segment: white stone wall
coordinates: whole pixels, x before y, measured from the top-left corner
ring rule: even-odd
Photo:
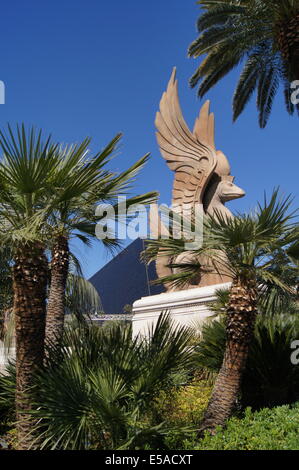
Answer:
[[[225,289],[230,287],[230,283],[226,283],[217,285],[165,293],[153,296],[144,297],[134,302],[133,307],[132,329],[134,338],[139,333],[146,336],[150,325],[155,325],[161,312],[167,311],[171,314],[173,319],[180,324],[190,326],[194,325],[198,326],[213,314],[209,309],[209,304],[216,300],[215,291],[219,289]]]
[[[0,373],[2,373],[5,371],[5,367],[7,363],[8,360],[11,359],[15,358],[15,347],[9,349],[9,351],[7,351],[4,347],[2,342],[0,342]]]

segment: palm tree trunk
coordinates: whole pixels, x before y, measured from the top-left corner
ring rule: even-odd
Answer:
[[[69,265],[69,253],[68,240],[66,236],[62,235],[56,238],[52,251],[51,272],[51,280],[46,319],[46,343],[57,344],[61,342],[64,327],[65,305],[65,294]]]
[[[43,364],[44,352],[45,324],[47,277],[48,263],[42,247],[32,243],[24,246],[16,254],[14,259],[15,263],[13,269],[14,310],[15,316],[16,340],[16,408],[17,426],[18,448],[22,450],[28,449],[33,444],[33,436],[28,434],[32,431],[34,421],[27,415],[31,408],[30,399],[26,392],[33,383],[33,375],[36,369]]]
[[[237,279],[232,283],[227,311],[227,317],[226,332],[227,336],[226,345],[223,362],[214,386],[213,392],[206,411],[201,427],[200,431],[207,430],[213,433],[217,426],[223,426],[228,418],[230,417],[235,406],[240,390],[242,376],[245,368],[250,344],[253,336],[255,321],[257,313],[257,295],[256,282],[252,280],[241,279]]]

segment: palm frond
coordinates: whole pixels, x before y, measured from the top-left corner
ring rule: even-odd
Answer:
[[[259,111],[259,123],[261,128],[265,127],[271,113],[273,102],[279,86],[279,77],[278,72],[276,68],[272,66],[268,66],[260,75],[259,79],[258,88],[257,103],[257,107]]]
[[[292,76],[296,76],[296,68],[298,53],[298,43],[296,39],[296,29],[298,25],[299,4],[295,1],[264,0],[216,1],[200,1],[201,13],[197,23],[199,35],[191,44],[188,51],[190,57],[198,58],[203,56],[203,61],[190,79],[191,88],[199,84],[198,95],[202,97],[234,68],[247,57],[245,65],[241,74],[234,94],[233,105],[233,117],[235,121],[243,111],[253,93],[257,91],[257,104],[259,116],[259,123],[262,128],[266,126],[272,109],[273,102],[280,85],[283,85],[287,113],[293,114],[295,108],[290,99],[290,88]]]
[[[236,88],[234,93],[233,102],[233,117],[234,121],[238,118],[244,109],[246,105],[249,101],[256,88],[257,81],[260,73],[261,64],[260,59],[260,55],[258,52],[257,54],[253,52],[248,58],[242,71]]]
[[[244,12],[244,8],[240,5],[234,4],[232,2],[226,3],[222,2],[221,4],[214,4],[214,9],[208,9],[202,13],[202,14],[198,19],[197,23],[197,27],[199,32],[206,30],[214,26],[215,24],[220,25],[227,23],[231,16],[241,14]]]
[[[67,281],[66,292],[66,306],[67,312],[76,315],[77,317],[86,316],[90,316],[95,313],[102,311],[102,306],[100,298],[98,292],[90,282],[82,277],[75,274],[69,273]]]

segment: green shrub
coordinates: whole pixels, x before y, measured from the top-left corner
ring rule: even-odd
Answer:
[[[292,403],[299,400],[299,366],[293,365],[290,359],[292,351],[290,347],[293,340],[299,338],[299,319],[294,316],[275,316],[271,317],[262,315],[258,317],[255,329],[255,334],[250,349],[247,363],[242,382],[241,403],[243,408],[250,406],[254,409],[258,409]],[[218,372],[222,363],[226,339],[225,324],[223,319],[213,321],[204,325],[201,339],[196,348],[197,352],[195,358],[197,367],[214,374]]]
[[[32,413],[37,420],[36,433],[39,437],[36,441],[36,448],[59,449],[80,449],[155,448],[164,448],[164,438],[170,432],[169,425],[162,422],[153,422],[149,417],[154,399],[161,390],[168,390],[185,378],[192,363],[193,352],[189,346],[193,337],[192,330],[174,325],[169,316],[161,315],[155,328],[151,328],[149,338],[132,338],[131,327],[120,322],[112,322],[107,329],[85,323],[77,324],[76,328],[66,329],[63,348],[53,346],[49,348],[45,366],[36,374],[35,385],[31,391],[33,406]],[[6,376],[0,376],[0,411],[6,416],[12,416],[14,409],[15,383],[15,368],[12,363]]]
[[[190,367],[193,353],[189,346],[192,336],[192,331],[184,327],[175,326],[168,316],[162,315],[148,339],[132,338],[130,329],[118,324],[112,325],[107,329],[94,326],[83,326],[66,332],[64,340],[66,348],[50,348],[47,366],[38,374],[32,396],[34,404],[33,414],[37,420],[36,434],[40,437],[36,444],[38,448],[55,449],[136,449],[151,446],[155,448],[163,448],[164,437],[168,432],[168,428],[163,422],[153,423],[149,421],[148,416],[155,396],[162,390],[171,387],[173,374],[181,372]]]
[[[153,405],[154,412],[159,420],[168,422],[175,425],[179,425],[196,427],[201,420],[208,403],[211,394],[212,388],[211,384],[207,381],[195,378],[192,382],[186,385],[173,388],[169,390],[162,390],[159,395],[155,398]]]
[[[154,423],[165,422],[169,430],[163,441],[165,449],[178,449],[182,447],[184,442],[198,427],[208,403],[212,390],[212,386],[210,382],[197,377],[195,377],[187,384],[174,387],[166,390],[162,390],[157,397],[153,400],[151,412],[151,421]]]
[[[205,437],[195,444],[195,441],[185,441],[184,446],[185,449],[204,450],[299,450],[299,436],[298,432],[299,426],[299,403],[292,407],[286,405],[270,409],[263,409],[257,412],[252,412],[250,408],[247,408],[243,419],[239,419],[234,417],[229,420],[224,430],[219,429],[215,435],[206,434]]]

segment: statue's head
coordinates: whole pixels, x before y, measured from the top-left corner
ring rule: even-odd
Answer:
[[[245,195],[245,191],[236,185],[234,183],[234,178],[231,173],[230,165],[227,158],[222,151],[216,151],[217,160],[217,164],[215,169],[215,173],[218,178],[217,193],[222,203],[228,202],[228,201],[240,198]]]
[[[218,195],[222,203],[223,203],[246,196],[245,195],[245,191],[236,185],[234,183],[234,177],[230,176],[223,176],[219,182],[217,189]]]

